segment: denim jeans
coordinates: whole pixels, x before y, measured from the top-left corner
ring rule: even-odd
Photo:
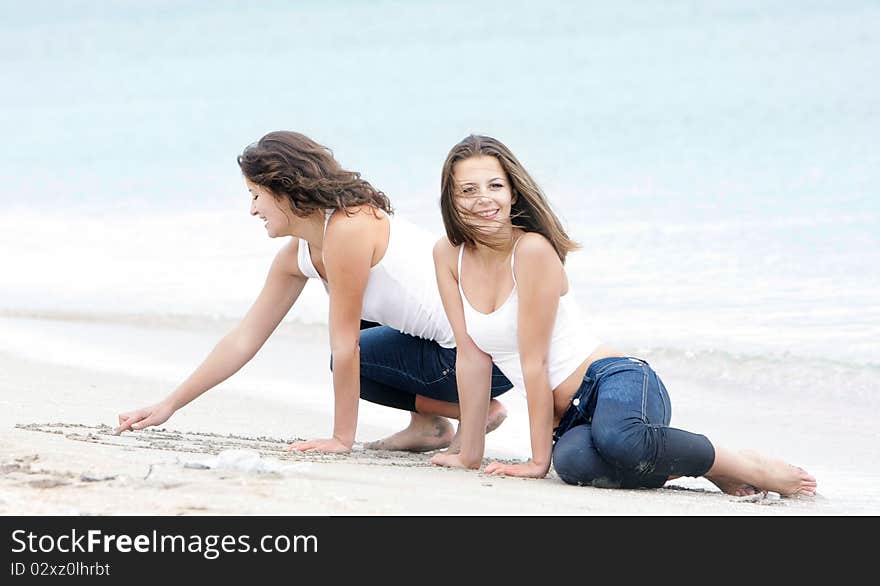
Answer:
[[[415,412],[416,394],[447,402],[458,403],[458,395],[455,365],[456,349],[442,348],[437,342],[404,334],[385,325],[360,330],[360,395],[362,399],[386,406]],[[491,396],[495,397],[512,388],[512,383],[493,365],[491,381]]]
[[[580,386],[554,433],[553,464],[559,477],[566,483],[604,487],[636,488],[662,486],[670,476],[703,476],[714,463],[714,448],[706,437],[670,427],[671,405],[665,386],[647,362],[636,358],[611,357],[598,360],[590,365]]]

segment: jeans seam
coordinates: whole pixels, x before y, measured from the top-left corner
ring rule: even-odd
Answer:
[[[603,366],[600,370],[596,371],[593,377],[598,380],[606,374],[610,370],[619,366],[619,362],[625,361],[634,369],[644,369],[645,366],[648,366],[647,363],[638,358],[634,360],[626,357],[612,357],[613,362]],[[637,361],[638,365],[634,366]],[[626,371],[626,368],[621,369]]]
[[[443,375],[434,380],[427,382],[414,377],[407,371],[400,370],[396,368],[384,365],[370,363],[366,363],[367,368],[375,368],[381,370],[388,371],[421,385],[430,385],[439,382],[448,378],[448,374],[454,370],[452,369],[445,369],[442,371]],[[362,367],[365,365],[362,361]]]
[[[664,392],[664,387],[663,387],[658,375],[654,372],[655,380],[657,384],[658,392],[662,408],[663,409],[661,422],[665,425],[668,420],[671,420],[667,408],[667,399]]]

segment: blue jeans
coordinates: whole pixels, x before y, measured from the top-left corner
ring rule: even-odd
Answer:
[[[597,360],[590,365],[580,386],[554,433],[553,464],[559,476],[565,483],[618,488],[661,487],[670,476],[702,476],[712,467],[715,455],[713,446],[705,436],[669,427],[671,406],[668,394],[662,382],[647,362],[636,358],[613,357]]]
[[[456,350],[442,347],[436,342],[404,334],[385,325],[360,330],[360,397],[371,402],[403,410],[415,411],[416,396],[420,395],[447,402],[458,403],[458,393],[455,366]],[[512,388],[512,384],[493,363],[491,382],[491,396],[495,397]]]

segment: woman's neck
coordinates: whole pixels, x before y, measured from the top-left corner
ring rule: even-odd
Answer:
[[[324,234],[326,222],[326,212],[323,210],[317,210],[305,218],[291,217],[291,230],[290,235],[307,241],[311,250],[320,251],[323,246]]]
[[[517,228],[512,228],[507,235],[499,237],[500,246],[495,247],[491,247],[485,244],[477,243],[473,248],[473,254],[478,263],[484,266],[492,266],[501,263],[506,262],[512,252],[515,241],[525,232]]]

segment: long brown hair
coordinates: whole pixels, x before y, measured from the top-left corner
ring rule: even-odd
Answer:
[[[503,143],[491,137],[478,135],[469,135],[451,149],[443,166],[441,181],[441,212],[447,237],[455,247],[464,243],[472,247],[478,243],[497,249],[505,244],[485,235],[463,216],[473,215],[456,204],[457,190],[454,179],[454,164],[473,157],[490,156],[498,160],[510,183],[512,195],[511,216],[514,226],[529,232],[538,232],[550,241],[560,259],[564,264],[567,253],[578,248],[578,244],[570,239],[540,188],[513,154]]]
[[[332,151],[300,133],[288,131],[269,132],[258,141],[246,147],[237,160],[243,174],[252,182],[267,188],[278,199],[286,199],[296,216],[305,217],[316,211],[330,208],[346,210],[351,206],[368,205],[392,214],[393,210],[388,197],[354,172],[343,169],[333,156]]]

